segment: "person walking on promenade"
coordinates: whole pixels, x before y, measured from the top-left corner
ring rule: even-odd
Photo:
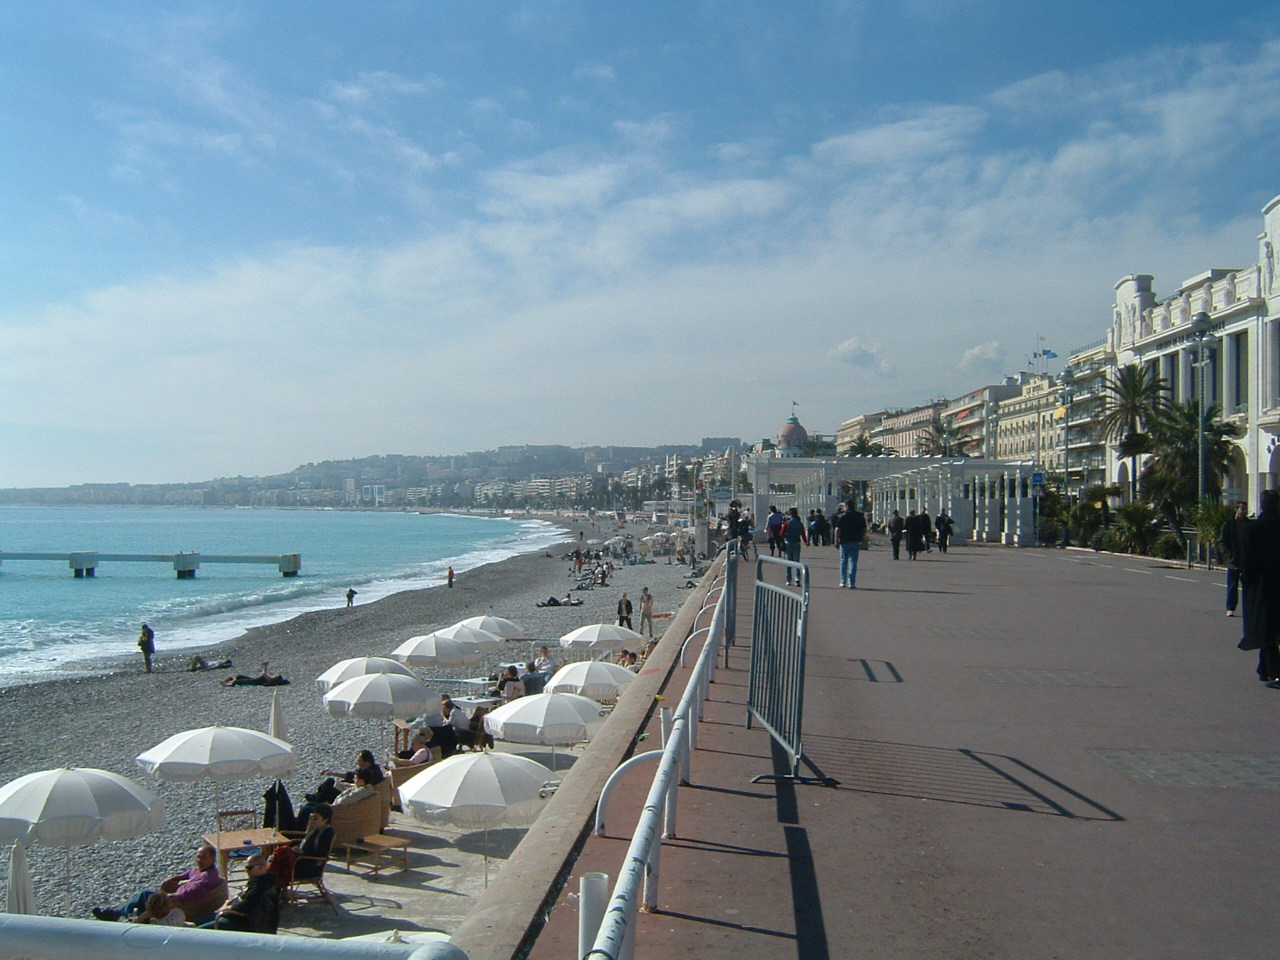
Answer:
[[[737,499],[730,501],[729,510],[726,516],[727,526],[727,537],[726,542],[731,541],[738,538],[740,534],[741,504]]]
[[[357,591],[350,587],[346,592],[346,607],[349,608],[353,607],[355,597],[357,596]]]
[[[843,512],[836,516],[834,539],[840,551],[840,587],[856,588],[856,583],[859,554],[867,535],[867,527],[865,515],[856,509],[855,501],[849,500]]]
[[[617,604],[617,625],[625,627],[628,629],[632,629],[632,619],[633,605],[626,592],[623,592]]]
[[[808,544],[808,539],[804,523],[800,518],[798,508],[792,506],[789,510],[789,515],[782,527],[780,539],[785,552],[785,559],[795,563],[800,562],[801,548],[801,543]],[[786,582],[789,586],[792,581],[792,569],[788,566],[786,574]],[[796,584],[800,584],[800,573],[796,570]]]
[[[145,672],[149,674],[153,672],[152,659],[155,651],[154,638],[154,632],[147,623],[142,623],[140,636],[137,644],[144,658]]]
[[[1238,645],[1241,650],[1259,650],[1258,676],[1274,689],[1280,689],[1280,596],[1280,490],[1267,490],[1262,493],[1259,516],[1245,529],[1241,575],[1244,588],[1244,636]]]
[[[892,557],[895,561],[900,559],[900,549],[906,524],[899,511],[894,509],[887,524],[892,550]]]
[[[775,505],[770,505],[765,527],[767,541],[771,556],[775,556],[775,546],[779,555],[784,555],[784,549],[781,532],[786,520]]]
[[[918,517],[921,532],[922,548],[925,552],[932,552],[932,542],[935,535],[935,531],[929,514],[922,508]]]
[[[741,548],[741,556],[745,559],[749,559],[753,549],[758,559],[758,549],[755,545],[752,515],[744,513],[739,524],[739,536]]]
[[[639,632],[644,634],[647,623],[648,635],[651,639],[654,635],[653,616],[654,597],[647,586],[641,589],[643,590],[639,599],[640,625]]]
[[[1226,598],[1226,617],[1234,617],[1238,606],[1240,579],[1240,570],[1242,561],[1244,538],[1249,522],[1246,503],[1238,500],[1234,516],[1225,523],[1220,533],[1220,539],[1224,561],[1227,569]]]
[[[939,513],[935,521],[935,526],[937,533],[937,540],[939,547],[941,553],[947,553],[948,549],[949,541],[954,531],[954,524],[944,507]]]

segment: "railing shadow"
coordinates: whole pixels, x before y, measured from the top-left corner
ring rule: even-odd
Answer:
[[[836,789],[875,794],[898,796],[1095,821],[1123,822],[1125,817],[1017,758],[965,748],[946,748],[815,735],[804,736],[804,763],[821,776],[835,778],[840,784]]]

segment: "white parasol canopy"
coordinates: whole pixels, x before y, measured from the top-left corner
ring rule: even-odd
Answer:
[[[474,665],[483,661],[484,655],[476,644],[441,636],[434,633],[421,636],[411,637],[393,651],[392,656],[406,664],[417,666],[428,666],[449,667]]]
[[[18,845],[11,854],[9,898],[19,906],[26,892],[21,885],[30,883],[22,843],[34,841],[50,845],[67,847],[65,915],[70,917],[71,847],[91,844],[101,839],[112,840],[128,839],[162,826],[164,822],[164,802],[135,781],[109,771],[90,768],[61,768],[24,775],[0,788],[0,843],[12,842]]]
[[[401,663],[391,659],[380,657],[359,657],[340,661],[316,678],[316,683],[323,694],[344,681],[367,674],[390,673],[413,677],[413,673]]]
[[[433,632],[437,636],[461,641],[483,647],[487,645],[499,645],[503,643],[503,637],[486,629],[479,628],[460,622]]]
[[[489,615],[468,618],[460,621],[458,625],[484,630],[505,640],[518,639],[525,636],[525,630],[520,624],[505,618]]]
[[[432,765],[400,786],[400,798],[405,809],[416,819],[430,823],[444,823],[465,828],[482,828],[485,832],[485,881],[487,885],[488,861],[487,830],[495,826],[527,826],[535,820],[554,788],[554,773],[544,766],[521,755],[485,752],[456,755]]]
[[[571,744],[590,740],[608,718],[599,704],[585,697],[568,693],[540,693],[515,699],[494,709],[484,717],[485,731],[497,739],[519,743],[549,745]]]
[[[439,706],[439,693],[415,678],[395,673],[364,674],[346,681],[331,689],[323,698],[330,715],[370,719],[403,719],[419,716]]]
[[[580,627],[564,635],[560,641],[560,645],[565,648],[576,646],[596,650],[618,650],[637,642],[643,644],[644,638],[641,634],[623,627],[608,623],[597,623]]]
[[[569,664],[559,669],[545,686],[544,692],[577,694],[594,700],[615,700],[624,687],[636,679],[636,674],[617,664],[600,661],[588,660]]]
[[[173,735],[137,757],[136,762],[150,775],[162,780],[185,782],[207,779],[225,781],[254,777],[287,778],[294,772],[295,762],[292,745],[265,733],[238,727],[211,726],[187,731]]]

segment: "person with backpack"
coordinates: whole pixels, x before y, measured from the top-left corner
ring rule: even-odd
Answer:
[[[767,541],[771,556],[775,556],[775,547],[779,556],[784,555],[784,547],[781,534],[782,529],[787,519],[780,513],[775,505],[770,505],[765,527]]]
[[[787,518],[781,528],[781,540],[785,553],[785,559],[791,562],[798,563],[800,559],[802,541],[806,546],[809,542],[804,523],[800,518],[798,508],[791,507]],[[792,569],[788,566],[786,574],[786,582],[789,586],[792,582]],[[796,570],[796,585],[801,583],[799,572]]]

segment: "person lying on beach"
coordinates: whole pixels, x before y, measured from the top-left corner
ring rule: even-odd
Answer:
[[[568,593],[563,599],[553,596],[549,597],[547,601],[535,603],[535,606],[540,607],[575,606],[583,605],[584,601],[579,598],[573,598]]]
[[[261,685],[265,686],[288,685],[289,681],[281,675],[270,675],[269,670],[269,662],[263,661],[262,666],[262,673],[257,676],[238,675],[226,678],[220,683],[224,686]]]
[[[205,896],[222,882],[216,863],[216,852],[213,846],[206,843],[197,849],[195,868],[185,873],[172,876],[163,881],[158,892],[167,893],[179,905],[196,901]],[[147,909],[149,899],[156,890],[144,889],[134,897],[115,908],[107,907],[94,907],[91,912],[96,919],[111,922],[142,913]]]
[[[230,668],[234,665],[232,660],[223,658],[225,659],[211,663],[207,661],[200,655],[195,655],[191,659],[188,669],[189,672],[201,672],[218,669],[225,669]]]

